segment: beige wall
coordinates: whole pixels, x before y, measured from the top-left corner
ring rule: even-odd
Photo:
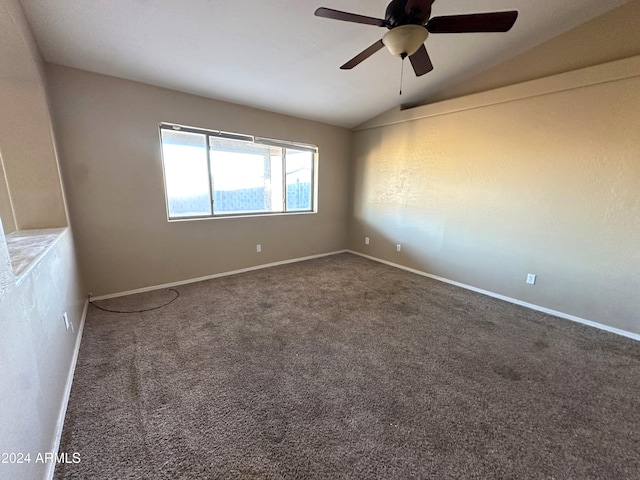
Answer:
[[[84,306],[84,295],[77,269],[71,231],[67,229],[55,245],[31,270],[20,278],[16,278],[11,267],[4,232],[0,227],[0,453],[30,453],[32,463],[0,465],[0,478],[32,480],[43,479],[49,465],[35,462],[37,454],[51,452],[54,447],[59,415],[65,400],[65,391]],[[17,0],[4,0],[0,5],[0,106],[11,109],[2,113],[0,145],[4,161],[10,160],[12,167],[10,175],[17,174],[14,192],[18,191],[18,202],[25,207],[15,215],[23,228],[34,222],[39,226],[66,226],[66,216],[63,203],[44,85],[40,72],[42,61],[33,46],[33,40]],[[19,82],[25,104],[10,102]],[[70,320],[75,326],[75,332],[67,331],[62,318],[63,312],[67,312]],[[25,198],[20,191],[22,187],[35,189]],[[36,179],[29,179],[25,172],[40,172]],[[18,126],[28,125],[28,140]],[[21,139],[7,139],[7,129]]]
[[[194,278],[274,262],[344,249],[346,244],[350,132],[344,129],[64,67],[49,65],[47,70],[61,157],[61,165],[82,264],[89,290],[97,296]],[[319,210],[317,214],[244,218],[214,219],[168,223],[166,216],[158,127],[160,121],[315,144],[319,146]],[[256,253],[256,244],[262,244],[262,253]]]
[[[6,235],[17,230],[10,197],[2,160],[1,151],[0,152],[0,219],[3,220],[3,233]]]
[[[354,133],[353,215],[350,226],[350,249],[519,300],[640,334],[640,149],[640,56],[627,60],[410,110],[389,112],[370,122]],[[527,272],[539,275],[535,287],[525,284]],[[402,243],[402,253],[395,252],[395,243]],[[371,245],[364,246],[364,236],[371,237]]]
[[[554,38],[514,58],[458,84],[453,85],[439,92],[425,103],[431,103],[545,77],[625,58],[640,55],[640,29],[637,25],[640,18],[640,0],[633,0],[576,28]]]
[[[67,222],[61,186],[42,71],[42,63],[24,58],[38,58],[39,53],[20,8],[12,1],[3,6],[3,13],[0,17],[0,30],[3,34],[0,50],[0,150],[7,185],[13,207],[13,218],[6,218],[5,223],[15,226],[19,229],[29,229],[67,226]],[[6,196],[0,195],[0,212],[5,218],[9,213]]]

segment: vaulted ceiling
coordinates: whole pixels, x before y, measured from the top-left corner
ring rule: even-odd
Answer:
[[[340,70],[339,66],[382,37],[387,29],[315,17],[313,12],[321,6],[383,19],[387,0],[236,0],[230,1],[208,0],[20,0],[45,61],[273,111],[348,127],[352,127],[400,104],[422,103],[442,91],[612,9],[629,0],[436,0],[431,16],[510,10],[519,10],[519,16],[513,29],[506,33],[442,34],[429,36],[426,42],[434,67],[433,72],[416,78],[408,61],[404,66],[403,93],[399,95],[402,61],[385,50],[380,51],[352,70]]]

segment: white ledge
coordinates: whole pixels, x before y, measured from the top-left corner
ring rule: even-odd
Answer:
[[[44,229],[22,230],[13,232],[6,236],[6,241],[12,268],[18,284],[27,274],[51,248],[66,230],[66,228],[52,228],[50,229]]]

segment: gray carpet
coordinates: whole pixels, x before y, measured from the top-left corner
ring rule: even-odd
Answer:
[[[640,479],[640,343],[490,298],[346,253],[178,287],[180,298],[162,309],[139,314],[112,314],[90,307],[76,371],[60,451],[81,453],[81,463],[57,466],[56,479]],[[170,301],[174,293],[163,290],[96,303],[104,308],[137,311]]]

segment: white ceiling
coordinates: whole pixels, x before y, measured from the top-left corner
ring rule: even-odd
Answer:
[[[520,13],[514,28],[508,33],[430,35],[426,42],[435,70],[417,79],[406,61],[402,96],[398,95],[401,61],[383,49],[351,71],[340,70],[339,66],[380,38],[387,29],[314,17],[316,7],[323,6],[383,19],[387,0],[61,0],[20,0],[45,60],[50,62],[337,125],[352,127],[402,103],[418,103],[444,87],[457,83],[620,5],[629,0],[436,0],[431,16],[517,9]]]

